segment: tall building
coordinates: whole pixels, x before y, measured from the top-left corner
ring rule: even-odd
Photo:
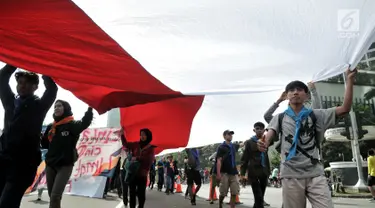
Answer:
[[[107,123],[107,127],[113,127],[111,128],[121,127],[120,122],[120,113],[119,108],[115,108],[113,109],[108,112]]]

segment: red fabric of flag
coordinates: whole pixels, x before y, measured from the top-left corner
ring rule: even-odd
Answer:
[[[78,7],[71,0],[1,0],[0,5],[0,60],[23,69],[50,76],[62,87],[70,91],[80,99],[96,109],[100,114],[115,107],[124,107],[167,100],[171,103],[176,102],[176,106],[180,98],[187,104],[179,109],[192,113],[181,117],[179,119],[190,119],[179,123],[185,125],[190,123],[202,103],[203,97],[188,97],[178,92],[172,90],[155,78],[143,68],[139,62],[134,59],[97,25]],[[134,106],[130,112],[137,108],[145,112],[155,111],[156,115],[162,115],[157,108],[158,104],[147,104],[143,106]],[[150,125],[147,121],[150,114],[143,114],[137,116],[147,120],[138,120],[138,122]],[[168,145],[176,146],[165,141],[170,137],[165,137],[161,143],[166,149]],[[168,119],[166,115],[163,119],[152,117],[160,122],[164,119],[173,122],[174,117]],[[157,132],[159,127],[147,126]],[[182,137],[183,143],[187,143],[187,137]],[[186,128],[186,126],[176,126],[175,128]],[[127,117],[123,123],[128,122]],[[176,109],[176,114],[181,113]]]
[[[153,139],[152,144],[157,146],[156,152],[159,153],[165,149],[180,147],[185,147],[188,143],[192,122],[203,101],[204,96],[194,96],[190,97],[186,97],[166,100],[164,101],[152,103],[125,108],[120,109],[121,117],[121,124],[125,130],[127,141],[139,141],[140,135],[140,129],[145,128],[149,128],[153,134]]]

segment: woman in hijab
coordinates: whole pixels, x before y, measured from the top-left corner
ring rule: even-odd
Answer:
[[[147,175],[154,160],[155,155],[154,152],[154,147],[150,144],[152,140],[152,133],[149,129],[145,128],[140,130],[140,140],[137,142],[127,142],[122,129],[121,134],[121,139],[123,146],[129,150],[130,157],[132,162],[138,162],[139,166],[133,174],[128,169],[127,172],[133,175],[129,180],[130,198],[129,202],[130,208],[136,208],[136,196],[138,199],[138,208],[144,208],[144,206],[146,199]]]
[[[82,119],[83,120],[74,120],[70,104],[68,102],[61,100],[56,100],[54,107],[54,115],[53,113],[54,122],[47,126],[46,130],[42,138],[41,144],[43,149],[48,149],[45,160],[46,166],[46,171],[47,187],[50,200],[49,208],[61,208],[61,201],[63,192],[72,172],[74,164],[78,158],[78,154],[76,148],[77,141],[81,132],[90,126],[93,116],[92,108],[90,106]]]

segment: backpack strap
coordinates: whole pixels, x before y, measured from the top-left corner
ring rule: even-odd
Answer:
[[[317,136],[318,136],[317,128],[316,125],[317,119],[315,114],[314,111],[310,111],[312,112],[309,114],[310,119],[311,117],[312,123],[312,127],[314,130],[314,136],[316,145],[319,151],[319,155],[321,150],[320,143],[320,142]]]
[[[278,137],[279,139],[275,146],[275,148],[280,154],[281,152],[281,148],[283,139],[282,136],[283,135],[282,122],[285,116],[285,112],[278,114],[278,122],[279,132]]]
[[[318,149],[320,155],[321,148],[320,145],[320,142],[317,136],[318,134],[316,126],[317,119],[315,114],[314,111],[310,111],[312,112],[309,115],[309,116],[312,121],[312,127],[314,131],[314,132],[315,145]],[[297,151],[298,151],[308,158],[310,158],[312,163],[315,164],[317,164],[319,161],[320,163],[319,159],[314,158],[305,151],[307,150],[302,149],[298,144],[297,146]],[[293,143],[293,138],[287,137],[284,139],[290,143]],[[282,125],[281,124],[282,118],[280,122],[280,117],[279,119],[279,125]],[[280,126],[279,129],[283,128]]]
[[[282,122],[285,115],[285,112],[281,113],[278,115],[278,120],[279,134],[279,139],[281,143],[282,140],[282,130],[283,132],[282,127]]]
[[[220,148],[226,148],[228,150],[224,156],[222,157],[222,161],[224,161],[229,155],[231,150],[226,145],[220,144],[217,149],[216,151],[216,155],[214,165],[214,169],[215,167],[214,171],[218,171],[216,170],[217,158],[218,158],[217,153],[218,153]]]

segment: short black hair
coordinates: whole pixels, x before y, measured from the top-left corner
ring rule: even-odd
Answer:
[[[18,80],[22,77],[26,78],[27,81],[32,84],[38,85],[39,83],[39,77],[36,73],[24,71],[20,71],[16,73],[15,74],[15,78],[18,83]]]
[[[230,130],[226,130],[223,132],[223,136],[228,135],[233,135],[234,133],[235,132]]]
[[[287,92],[291,90],[296,88],[300,88],[304,90],[306,94],[307,93],[309,92],[308,86],[304,83],[300,81],[296,80],[297,81],[293,81],[288,84],[285,89],[285,92]]]
[[[368,156],[369,155],[373,156],[375,153],[374,149],[370,149],[368,152]]]
[[[254,128],[259,127],[263,129],[265,128],[265,124],[261,122],[257,122],[254,124]]]

